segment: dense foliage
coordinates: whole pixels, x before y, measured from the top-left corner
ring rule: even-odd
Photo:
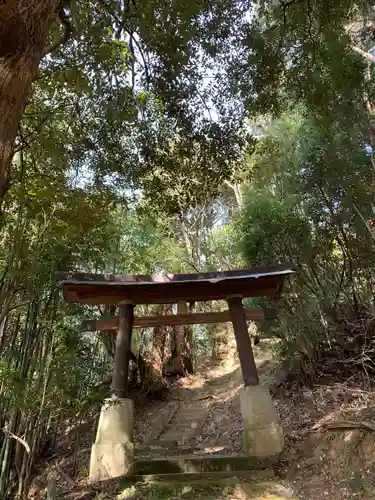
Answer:
[[[338,120],[324,127],[314,118],[301,112],[288,115],[270,124],[251,159],[249,166],[253,181],[248,193],[238,226],[243,252],[249,262],[263,263],[278,260],[292,262],[298,273],[289,294],[284,296],[285,322],[280,330],[290,355],[303,356],[303,363],[314,364],[328,351],[331,356],[346,364],[342,354],[355,358],[352,368],[357,369],[357,364],[366,363],[366,350],[372,350],[373,279],[374,259],[374,237],[369,222],[373,216],[373,197],[374,171],[370,154],[364,150],[364,138],[361,128],[352,123],[346,124]],[[328,371],[338,369],[326,367]],[[349,370],[343,363],[343,370]]]

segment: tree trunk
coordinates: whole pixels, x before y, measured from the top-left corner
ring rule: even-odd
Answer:
[[[30,86],[37,73],[40,61],[43,56],[47,38],[51,25],[56,18],[57,12],[61,4],[61,0],[6,0],[0,4],[0,207],[10,185],[11,164],[14,145]]]
[[[161,377],[163,373],[163,369],[165,358],[165,350],[166,342],[168,331],[168,327],[162,326],[154,327],[153,334],[152,359],[152,363],[155,370],[158,374],[159,373]],[[166,307],[162,306],[161,310]]]
[[[185,376],[185,372],[182,351],[184,340],[184,326],[173,326],[170,337],[170,348],[171,354],[170,358],[165,361],[163,370],[165,376]]]

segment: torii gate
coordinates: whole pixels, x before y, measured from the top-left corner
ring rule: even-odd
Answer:
[[[66,299],[87,304],[110,304],[119,306],[119,316],[111,319],[85,322],[87,330],[100,330],[117,329],[116,345],[112,381],[112,398],[106,401],[102,408],[95,442],[92,448],[90,467],[90,480],[100,480],[120,476],[131,472],[134,457],[133,444],[133,401],[127,397],[129,361],[132,327],[152,327],[157,326],[232,322],[245,386],[240,392],[241,412],[243,417],[245,446],[248,453],[255,456],[265,456],[279,453],[283,447],[283,434],[267,387],[260,385],[247,325],[248,320],[259,320],[277,317],[275,311],[243,307],[242,298],[258,296],[277,296],[281,291],[284,279],[295,272],[288,264],[276,264],[268,266],[253,267],[243,270],[189,274],[142,276],[102,275],[82,273],[57,273]],[[173,315],[134,317],[134,306],[142,304],[161,304],[178,303],[178,313]],[[186,302],[207,301],[211,300],[227,300],[229,310],[209,313],[189,313]]]

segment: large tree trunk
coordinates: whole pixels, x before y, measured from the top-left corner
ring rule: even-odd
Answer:
[[[44,54],[47,37],[61,5],[61,0],[6,0],[0,3],[0,207],[10,184],[10,172],[14,145],[30,86],[37,73],[40,61]]]

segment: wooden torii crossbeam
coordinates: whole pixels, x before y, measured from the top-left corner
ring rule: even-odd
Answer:
[[[173,326],[199,324],[215,324],[231,322],[230,310],[198,313],[181,313],[164,315],[142,316],[134,316],[133,321],[133,328],[147,328],[161,326]],[[87,320],[83,321],[82,325],[82,329],[86,331],[102,331],[117,330],[119,318],[117,316],[109,319]],[[248,321],[257,321],[277,319],[277,313],[275,309],[248,308],[244,308],[246,319]]]

